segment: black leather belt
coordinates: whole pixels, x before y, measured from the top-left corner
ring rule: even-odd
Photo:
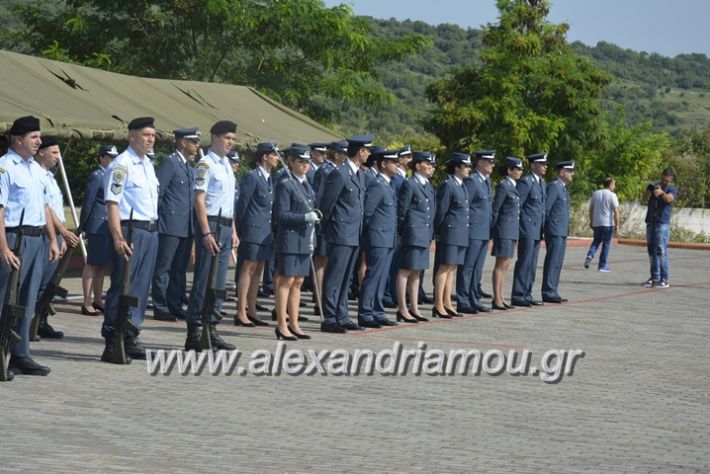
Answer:
[[[157,232],[157,224],[155,221],[151,221],[133,220],[132,225],[134,229],[139,229],[144,230],[150,232]],[[122,226],[128,226],[130,221],[126,220],[122,220],[121,223]]]
[[[45,232],[45,226],[20,226],[22,227],[16,226],[18,227],[10,227],[6,228],[6,232],[18,234],[22,233],[21,234],[25,236],[30,236],[34,237],[43,235]]]
[[[221,217],[217,216],[208,216],[208,221],[211,222],[218,222],[223,226],[231,226],[232,224],[232,219],[230,218]]]

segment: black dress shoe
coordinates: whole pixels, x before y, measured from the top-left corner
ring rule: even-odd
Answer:
[[[477,314],[478,312],[479,311],[475,308],[471,307],[460,307],[458,308],[457,309],[458,313],[467,314]]]
[[[348,333],[347,329],[336,323],[328,323],[322,322],[320,328],[321,332],[341,334]]]
[[[236,346],[223,340],[218,334],[215,326],[211,324],[210,329],[211,345],[213,350],[235,350]]]
[[[485,313],[493,311],[491,310],[493,309],[480,305],[476,307],[477,311],[480,312]]]
[[[41,338],[46,339],[62,339],[64,336],[64,332],[55,330],[46,320],[42,321],[41,320],[37,333]]]
[[[415,318],[407,318],[402,315],[401,312],[397,311],[396,315],[396,319],[398,322],[411,323],[418,323],[419,321]]]
[[[562,298],[558,297],[547,297],[549,298],[543,297],[543,302],[560,304],[561,302],[562,304]]]
[[[358,323],[361,328],[380,328],[383,326],[377,322],[378,321],[372,320],[365,321],[363,320],[359,320]]]
[[[136,337],[124,337],[124,343],[126,355],[133,359],[140,360],[145,360],[146,358],[145,348],[142,345],[137,339]]]
[[[543,306],[544,304],[544,302],[539,300],[534,300],[529,303],[533,306]]]
[[[509,308],[505,304],[502,306],[500,306],[495,303],[492,304],[492,309],[499,310],[508,310]]]
[[[269,326],[269,323],[262,320],[256,317],[251,315],[247,315],[248,319],[253,323],[257,326]]]
[[[238,315],[235,315],[234,318],[234,325],[236,326],[249,327],[254,327],[255,325],[254,323],[250,321],[245,323],[239,319]]]
[[[170,313],[178,320],[182,320],[182,321],[186,320],[186,312],[181,308],[180,308],[177,310]]]
[[[487,293],[482,290],[479,290],[479,295],[483,298],[492,298],[492,294]]]
[[[306,334],[301,334],[297,332],[289,325],[288,327],[292,334],[294,334],[298,339],[309,340],[311,339],[311,336]]]
[[[432,308],[432,316],[435,318],[448,319],[452,319],[452,317],[450,314],[446,313],[443,314],[438,312],[436,308]]]
[[[424,322],[428,322],[429,320],[430,319],[421,316],[421,315],[414,313],[411,311],[410,310],[410,315],[416,319],[418,321]]]
[[[288,336],[284,335],[277,326],[275,329],[275,333],[277,340],[283,339],[287,341],[297,341],[298,337],[294,335]]]
[[[258,311],[262,311],[267,312],[269,311],[268,307],[262,305],[258,303],[256,303],[255,308]]]
[[[158,311],[154,311],[153,319],[156,320],[161,321],[176,322],[177,318],[171,314]]]
[[[93,316],[97,316],[100,314],[95,310],[90,310],[82,304],[81,307],[81,313],[82,315]]]
[[[12,355],[8,364],[8,368],[12,370],[13,374],[33,375],[42,376],[48,375],[52,370],[48,367],[37,364],[33,359],[32,360],[29,356],[19,357]]]
[[[515,306],[524,307],[528,307],[532,306],[532,304],[526,301],[512,301],[512,305]]]
[[[349,320],[347,320],[343,323],[337,323],[339,324],[344,328],[348,330],[359,330],[363,329],[358,325]]]
[[[376,322],[382,326],[397,326],[398,324],[397,322],[389,320],[390,319],[385,318],[383,319],[376,319]]]

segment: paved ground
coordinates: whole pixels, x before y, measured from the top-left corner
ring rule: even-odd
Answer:
[[[420,340],[440,349],[532,349],[534,363],[547,349],[583,349],[587,355],[578,361],[574,375],[550,385],[533,376],[367,377],[152,376],[142,362],[120,367],[100,363],[99,319],[78,315],[78,305],[59,305],[61,313],[51,321],[68,334],[64,341],[34,343],[35,359],[52,367],[52,375],[43,378],[21,377],[0,386],[3,403],[0,471],[9,472],[265,472],[710,472],[710,385],[707,338],[710,333],[710,251],[672,250],[670,290],[647,290],[639,286],[648,273],[644,248],[616,246],[612,254],[612,273],[604,274],[582,268],[584,248],[569,248],[561,292],[570,303],[525,309],[339,336],[317,333],[315,322],[303,324],[315,336],[312,341],[292,343],[288,347],[319,349],[390,349],[396,340],[411,348]],[[222,334],[246,352],[277,347],[272,328],[254,329],[222,325]],[[184,325],[147,320],[142,338],[148,347],[177,348],[184,342]],[[79,279],[71,279],[70,286],[76,293]]]

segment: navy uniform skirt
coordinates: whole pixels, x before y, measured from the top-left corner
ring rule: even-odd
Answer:
[[[271,247],[266,245],[249,242],[240,242],[238,249],[238,251],[243,260],[255,261],[260,260],[268,260],[271,255]]]
[[[110,265],[110,248],[111,242],[107,233],[101,233],[99,234],[87,234],[88,241],[87,258],[86,264],[90,265]]]
[[[276,258],[276,267],[279,275],[287,277],[307,276],[310,272],[310,259],[308,254],[295,254],[277,253]]]
[[[500,238],[495,237],[493,240],[492,256],[504,258],[513,258],[517,240]]]
[[[429,268],[429,247],[420,247],[404,245],[399,248],[399,269],[406,270],[425,270]]]
[[[441,244],[437,243],[436,250],[438,254],[437,256],[439,264],[452,265],[462,265],[465,263],[466,247],[461,246]]]

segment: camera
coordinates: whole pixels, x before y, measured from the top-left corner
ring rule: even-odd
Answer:
[[[660,184],[658,183],[651,183],[647,186],[646,191],[651,192],[652,192],[657,189],[660,189]]]

